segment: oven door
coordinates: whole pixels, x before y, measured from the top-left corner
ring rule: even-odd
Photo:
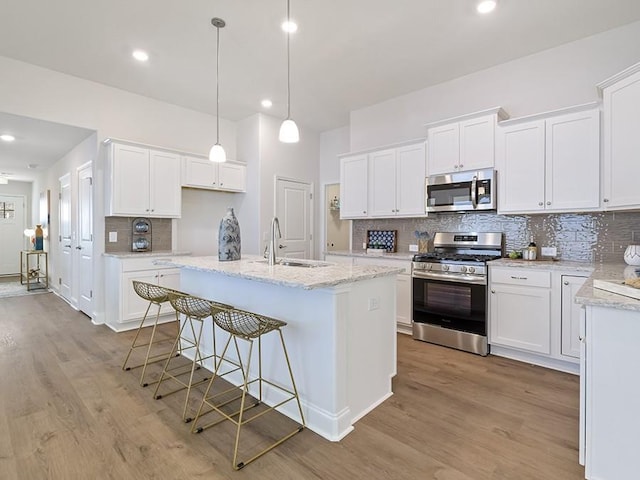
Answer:
[[[449,278],[428,278],[424,276],[414,276],[412,280],[413,286],[413,321],[419,323],[425,323],[460,331],[486,336],[487,332],[486,319],[487,289],[486,282],[478,283],[468,283],[453,281]]]
[[[487,210],[496,209],[495,182],[495,173],[492,169],[473,172],[467,172],[429,177],[427,185],[426,211],[431,212],[464,211]]]

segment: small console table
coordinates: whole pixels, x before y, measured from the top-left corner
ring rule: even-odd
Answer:
[[[20,278],[21,284],[26,284],[28,291],[41,288],[48,289],[48,252],[39,250],[21,250],[20,271]]]

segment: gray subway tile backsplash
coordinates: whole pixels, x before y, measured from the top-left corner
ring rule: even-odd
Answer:
[[[398,251],[409,251],[409,244],[417,244],[414,231],[426,231],[432,234],[439,231],[467,231],[490,232],[495,231],[505,233],[506,253],[526,247],[532,237],[538,246],[549,246],[557,248],[558,258],[571,261],[602,262],[622,262],[622,255],[629,244],[640,244],[640,212],[601,212],[597,213],[530,215],[499,215],[495,213],[433,214],[426,218],[388,219],[354,220],[353,225],[353,246],[357,247],[366,241],[367,230],[374,229],[398,230],[397,247]]]
[[[105,253],[111,253],[128,252],[132,250],[132,226],[133,220],[138,217],[105,217]],[[152,251],[169,251],[172,247],[172,223],[171,219],[157,218],[150,219],[152,230]],[[117,242],[109,242],[109,232],[117,232]]]

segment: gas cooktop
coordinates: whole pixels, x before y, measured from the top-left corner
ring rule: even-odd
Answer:
[[[471,262],[485,262],[496,259],[501,258],[501,255],[489,254],[483,254],[479,253],[473,254],[468,253],[464,254],[447,252],[430,252],[426,253],[416,254],[413,258],[413,262],[435,262],[448,261]]]

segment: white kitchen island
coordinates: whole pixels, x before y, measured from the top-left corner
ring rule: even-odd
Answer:
[[[283,331],[308,428],[331,441],[338,441],[353,430],[356,421],[392,395],[392,378],[396,373],[395,276],[403,269],[372,266],[356,266],[308,261],[303,261],[317,266],[311,268],[281,265],[269,266],[261,256],[245,256],[241,261],[221,262],[215,257],[187,257],[159,260],[155,263],[181,268],[180,287],[182,291],[282,320],[288,323]],[[288,386],[286,368],[282,361],[277,335],[268,335],[262,340],[264,371],[269,379]],[[262,397],[267,404],[275,404],[279,398],[276,389],[266,389]],[[294,402],[289,402],[281,412],[293,418],[299,419]],[[212,349],[210,332],[204,332],[204,348],[208,354]],[[227,334],[216,328],[217,344],[223,345]],[[274,364],[269,363],[270,356],[274,356]]]

